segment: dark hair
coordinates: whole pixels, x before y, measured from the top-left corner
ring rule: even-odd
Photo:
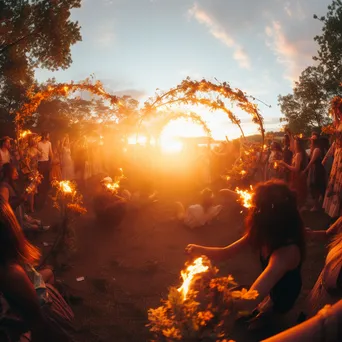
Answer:
[[[39,260],[40,256],[39,250],[27,241],[19,224],[9,204],[0,196],[0,264],[5,265],[9,263],[31,264],[34,265]]]
[[[252,199],[252,207],[246,220],[247,235],[251,244],[255,249],[259,250],[264,247],[269,254],[281,247],[290,244],[294,244],[298,246],[303,257],[305,254],[305,237],[304,224],[297,207],[297,200],[296,195],[283,181],[277,180],[272,180],[257,185]]]
[[[11,140],[8,138],[4,138],[0,140],[0,147],[2,148],[4,145],[6,141]]]
[[[272,142],[272,143],[274,146],[276,151],[277,151],[281,152],[282,150],[281,144],[279,142],[275,141]]]
[[[47,138],[49,134],[49,132],[45,131],[43,132],[42,133],[41,137],[42,135],[42,139],[47,139]]]
[[[205,210],[209,209],[209,207],[211,207],[213,203],[213,193],[211,189],[207,188],[205,189],[203,189],[200,194],[201,196],[201,204]]]
[[[290,144],[290,138],[288,134],[285,134],[284,137],[284,142],[285,146],[289,146]]]
[[[15,168],[12,164],[8,163],[7,163],[3,165],[2,179],[7,181],[10,185],[13,185],[13,182],[12,175],[15,169]]]

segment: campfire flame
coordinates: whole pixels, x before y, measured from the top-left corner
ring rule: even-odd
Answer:
[[[70,194],[74,193],[75,189],[74,190],[74,185],[69,181],[64,180],[59,182],[59,186],[62,192],[66,194]]]
[[[25,130],[21,132],[19,138],[22,139],[28,136],[29,135],[33,133],[29,130]]]
[[[209,266],[205,266],[203,263],[203,258],[201,257],[196,259],[193,263],[193,264],[189,265],[185,271],[181,271],[181,276],[183,280],[182,286],[177,290],[182,294],[184,302],[187,298],[188,293],[194,277],[197,274],[203,273],[209,270]]]
[[[234,189],[236,190],[234,191],[240,195],[240,200],[245,208],[249,208],[252,206],[253,188],[254,187],[250,186],[251,191],[245,190],[241,190],[238,188]]]

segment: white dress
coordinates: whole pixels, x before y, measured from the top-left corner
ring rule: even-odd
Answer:
[[[211,221],[218,216],[222,209],[222,205],[212,206],[205,211],[202,205],[198,204],[196,204],[188,207],[187,211],[185,213],[184,220],[184,224],[190,228],[195,228],[203,226]]]
[[[62,179],[65,180],[74,180],[75,177],[74,172],[74,166],[73,161],[71,157],[71,152],[70,148],[66,147],[63,147],[62,154]]]

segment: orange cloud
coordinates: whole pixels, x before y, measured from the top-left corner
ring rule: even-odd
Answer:
[[[298,79],[301,72],[311,61],[311,59],[306,58],[310,56],[303,55],[297,45],[299,42],[296,44],[289,41],[286,36],[280,23],[276,21],[272,21],[272,25],[265,27],[265,32],[268,38],[267,45],[274,53],[277,57],[278,62],[284,65],[285,69],[284,78],[293,82]]]
[[[241,46],[235,42],[235,41],[217,21],[206,12],[203,9],[199,8],[198,4],[194,4],[194,6],[190,9],[189,9],[188,13],[190,17],[194,17],[199,23],[205,25],[209,30],[213,37],[214,37],[230,48],[234,50],[233,58],[239,63],[240,67],[247,69],[251,68],[250,58]]]

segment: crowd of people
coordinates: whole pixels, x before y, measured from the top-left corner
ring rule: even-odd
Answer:
[[[251,323],[265,318],[281,316],[292,310],[302,290],[302,266],[305,261],[308,240],[329,242],[328,252],[323,270],[309,296],[307,309],[300,316],[307,321],[270,341],[295,341],[298,336],[309,336],[315,342],[319,321],[326,328],[321,334],[328,334],[331,327],[341,322],[342,313],[340,301],[342,290],[342,218],[341,214],[342,175],[342,138],[341,111],[335,114],[336,131],[330,148],[328,139],[315,132],[308,141],[287,132],[282,143],[272,142],[260,165],[259,184],[254,187],[250,208],[247,213],[245,236],[227,247],[208,247],[191,244],[185,250],[192,256],[206,255],[213,261],[230,259],[249,246],[259,254],[262,273],[248,289],[259,293],[255,300],[238,300],[235,305],[241,310],[250,312],[248,319]],[[8,137],[2,138],[0,148],[0,260],[0,341],[68,341],[72,339],[73,327],[73,312],[60,293],[51,267],[46,266],[36,269],[41,254],[25,237],[27,231],[46,231],[50,227],[29,215],[45,206],[52,180],[74,180],[81,184],[87,178],[85,174],[100,174],[101,163],[93,162],[92,167],[87,171],[89,156],[83,140],[71,144],[68,134],[52,145],[48,133],[43,133],[39,139],[37,135],[30,135],[24,147]],[[206,188],[201,192],[198,203],[185,208],[182,203],[177,202],[177,217],[186,227],[195,228],[210,224],[224,210],[227,199],[236,204],[239,195],[232,190],[222,189],[216,198],[212,189]],[[102,219],[112,215],[109,221],[119,224],[126,212],[128,202],[138,195],[141,202],[151,203],[155,200],[148,185],[139,193],[130,193],[123,182],[119,191],[115,196],[103,190],[107,188],[99,182],[101,189],[94,202],[95,213]],[[311,212],[323,209],[333,222],[328,230],[314,231],[305,227],[300,212],[306,209],[311,200]],[[227,162],[227,152],[215,151],[210,157],[222,162],[216,163],[217,171],[234,162],[236,148],[232,145]],[[31,175],[36,172],[42,175],[42,180],[31,192],[26,191]],[[315,315],[327,305],[335,305],[323,314]],[[336,340],[342,339],[342,330],[334,329]],[[103,182],[113,182],[112,178],[104,178]],[[206,184],[210,182],[210,177],[206,176]]]

